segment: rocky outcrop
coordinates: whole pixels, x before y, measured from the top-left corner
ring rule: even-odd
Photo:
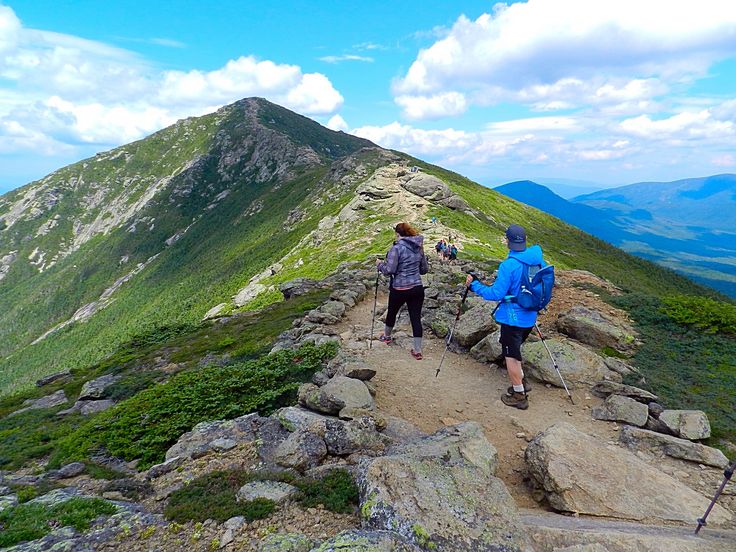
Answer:
[[[361,530],[357,529],[343,532],[312,549],[311,552],[418,552],[422,550],[396,533],[390,531],[370,530]]]
[[[610,347],[622,352],[631,352],[635,347],[636,338],[634,330],[627,321],[614,319],[600,312],[578,304],[558,317],[556,324],[559,331],[585,344],[597,349]]]
[[[701,411],[693,410],[665,410],[659,415],[658,419],[677,436],[686,439],[694,440],[705,439],[709,437],[711,433],[710,423],[705,413]]]
[[[518,517],[516,505],[501,481],[493,475],[495,450],[482,436],[482,431],[476,423],[468,422],[445,430],[381,457],[368,461],[361,468],[360,480],[361,498],[361,512],[366,526],[371,529],[392,530],[423,550],[489,551],[519,551],[528,549],[528,543]]]
[[[671,457],[712,466],[723,469],[729,464],[728,459],[720,450],[687,440],[643,429],[631,427],[624,427],[619,436],[620,442],[633,450],[657,451]]]
[[[48,409],[56,407],[66,403],[67,402],[67,398],[63,390],[60,390],[52,394],[38,399],[27,399],[22,404],[23,407],[9,414],[9,416],[15,416],[30,410],[41,409]]]
[[[632,386],[612,381],[603,381],[597,383],[591,388],[591,392],[596,396],[605,397],[612,395],[617,395],[631,398],[643,403],[648,403],[659,400],[657,396],[645,390]]]
[[[111,386],[115,383],[120,380],[120,376],[109,374],[87,382],[83,386],[79,396],[77,400],[95,400],[103,397],[107,388]]]
[[[484,300],[483,302],[471,308],[463,314],[458,321],[453,336],[459,345],[466,348],[471,348],[484,338],[497,329],[497,325],[493,319],[492,314],[495,304]]]
[[[547,339],[546,342],[568,387],[573,388],[588,387],[602,380],[621,381],[621,375],[610,370],[606,365],[603,358],[581,345],[571,341],[564,341],[557,339]],[[539,342],[527,342],[522,347],[522,353],[525,364],[525,371],[533,378],[562,388],[559,377],[550,358],[541,341]]]
[[[641,403],[631,398],[618,395],[610,395],[601,406],[593,408],[591,412],[593,418],[599,420],[618,421],[641,427],[646,424],[649,416],[647,405]]]
[[[542,488],[550,505],[558,511],[639,521],[659,520],[689,523],[703,514],[710,500],[641,460],[631,452],[613,445],[607,445],[565,423],[554,425],[535,437],[526,449],[525,457],[530,473]],[[708,521],[716,526],[730,520],[734,516],[716,504]]]
[[[327,414],[337,414],[343,409],[371,409],[375,406],[367,386],[360,380],[343,376],[336,376],[321,387],[311,384],[304,384],[299,391],[299,403],[312,410]]]

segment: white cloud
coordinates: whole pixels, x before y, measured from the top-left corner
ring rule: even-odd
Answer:
[[[736,3],[731,0],[703,0],[695,6],[689,2],[657,0],[620,0],[616,2],[592,2],[588,0],[531,0],[510,5],[497,5],[492,14],[484,14],[473,21],[462,15],[445,36],[426,49],[421,50],[405,75],[393,83],[397,102],[407,96],[437,96],[451,91],[463,93],[475,104],[486,105],[509,99],[534,104],[539,109],[578,105],[635,102],[649,100],[666,92],[671,85],[704,75],[714,61],[733,56],[736,48]]]
[[[410,119],[433,119],[461,114],[467,109],[467,103],[464,95],[457,92],[448,92],[446,93],[429,96],[420,95],[416,96],[409,95],[399,96],[395,99],[396,103],[403,108],[404,115]]]
[[[326,124],[327,128],[331,129],[331,130],[347,132],[349,128],[348,124],[346,122],[339,114],[335,114],[334,116],[330,118]]]
[[[624,133],[652,140],[660,140],[675,139],[679,141],[695,138],[709,140],[732,136],[736,136],[736,126],[733,121],[715,119],[709,109],[695,112],[684,112],[662,119],[652,119],[647,114],[621,121],[620,128]]]
[[[262,96],[305,115],[330,115],[343,104],[343,98],[326,76],[320,73],[303,73],[299,66],[242,56],[213,71],[160,71],[135,54],[106,44],[63,34],[24,28],[11,8],[0,5],[0,78],[10,82],[0,93],[0,151],[24,151],[49,154],[67,151],[71,147],[86,144],[113,146],[138,139],[183,117],[202,114],[247,96]],[[181,43],[165,39],[153,39],[161,45],[180,48]]]
[[[507,134],[512,133],[524,133],[546,131],[571,131],[582,130],[579,121],[573,117],[540,117],[521,119],[491,123],[486,126],[490,132]]]
[[[347,54],[343,55],[333,55],[320,57],[319,60],[328,63],[334,64],[339,63],[345,61],[355,61],[366,62],[370,63],[374,62],[374,58],[367,56],[363,56],[351,54]]]

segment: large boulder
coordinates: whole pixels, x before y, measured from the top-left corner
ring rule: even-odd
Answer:
[[[335,376],[321,387],[311,384],[305,384],[300,388],[299,397],[300,404],[310,409],[327,414],[338,414],[343,408],[356,409],[370,409],[374,408],[374,402],[366,385],[360,380],[343,376]]]
[[[402,183],[402,187],[408,191],[419,196],[427,199],[433,201],[449,198],[454,195],[448,185],[438,178],[432,175],[418,172],[413,174],[413,176]]]
[[[573,388],[587,387],[603,380],[621,381],[621,375],[610,370],[605,363],[603,358],[582,345],[567,340],[547,339],[546,342],[568,387]],[[562,388],[562,384],[542,341],[537,342],[527,342],[522,345],[522,355],[524,359],[525,372],[531,377],[543,382],[549,383]]]
[[[120,376],[112,374],[108,374],[87,382],[82,387],[78,400],[94,400],[102,398],[104,395],[106,390],[115,383],[120,380]]]
[[[324,427],[324,422],[328,417],[298,406],[290,406],[282,408],[275,412],[272,416],[279,421],[284,428],[291,432],[318,426]]]
[[[462,315],[458,321],[453,336],[457,343],[463,347],[470,348],[477,344],[478,342],[492,332],[496,330],[498,326],[493,319],[492,314],[495,304],[484,300],[483,302],[471,308]]]
[[[47,396],[36,399],[27,399],[22,404],[23,408],[10,413],[9,416],[14,416],[30,410],[54,408],[67,402],[67,398],[63,390],[60,390]]]
[[[237,502],[245,502],[255,500],[260,498],[270,500],[278,504],[282,503],[293,497],[299,492],[297,488],[284,482],[264,480],[258,480],[247,483],[240,488],[236,495]]]
[[[503,357],[503,352],[502,347],[499,341],[500,335],[500,330],[496,330],[482,339],[470,349],[471,356],[480,362],[487,363],[494,363],[500,361]]]
[[[612,381],[602,381],[597,383],[591,388],[591,392],[596,395],[604,398],[613,395],[617,395],[629,397],[643,403],[648,403],[659,400],[657,396],[643,389],[628,385]]]
[[[687,440],[643,429],[631,427],[624,427],[619,436],[619,441],[634,450],[656,450],[672,457],[708,465],[723,469],[729,464],[728,459],[720,450]]]
[[[610,395],[601,406],[594,407],[591,412],[593,418],[599,420],[614,421],[618,421],[641,427],[646,424],[649,416],[647,405],[639,402],[631,398],[618,395]]]
[[[616,446],[603,443],[566,423],[558,423],[537,435],[527,447],[525,457],[529,472],[544,490],[550,506],[559,511],[640,521],[661,520],[689,523],[701,516],[710,502],[707,498],[639,459],[634,453]],[[716,504],[708,521],[715,525],[724,524],[734,517],[726,510]]]
[[[559,316],[556,323],[558,330],[574,339],[597,349],[608,347],[624,352],[633,350],[636,342],[635,332],[629,323],[624,320],[617,320],[602,313],[581,305],[573,307],[568,311]]]
[[[324,438],[319,435],[306,430],[294,431],[274,450],[273,457],[275,463],[283,467],[292,468],[303,471],[316,466],[327,456],[327,449]]]
[[[452,427],[398,449],[390,454],[362,463],[359,478],[361,497],[361,512],[366,528],[394,531],[422,550],[485,551],[510,552],[530,549],[514,502],[501,480],[492,475],[495,465],[495,449],[483,438],[480,426],[471,422]]]
[[[341,456],[362,452],[382,452],[389,443],[389,439],[378,432],[374,419],[369,416],[361,416],[348,421],[331,419],[326,421],[324,439],[327,449],[330,454]]]
[[[664,410],[658,417],[659,421],[665,424],[675,435],[685,439],[696,440],[710,438],[711,428],[707,416],[704,412],[697,410]]]

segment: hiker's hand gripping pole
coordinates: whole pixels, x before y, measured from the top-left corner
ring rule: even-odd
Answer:
[[[535,323],[534,327],[535,327],[540,338],[549,356],[558,375],[569,398],[572,404],[575,405],[572,395],[568,389],[557,364],[551,352],[546,343],[539,328],[538,324]]]
[[[469,286],[466,286],[459,306],[456,315],[455,320],[446,340],[446,346],[444,351],[439,365],[436,371],[435,377],[438,377],[442,365],[450,344],[454,331],[459,319],[462,312],[462,308],[465,302],[468,295],[469,290],[470,290]],[[478,277],[472,272],[468,274],[475,279]]]
[[[702,518],[697,518],[697,526],[694,532],[696,536],[702,527],[707,525],[706,520],[713,507],[725,488],[726,485],[733,475],[736,470],[736,460],[724,471],[724,479],[709,505]]]

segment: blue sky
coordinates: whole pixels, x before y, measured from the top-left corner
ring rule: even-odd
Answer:
[[[494,185],[518,179],[575,180],[613,186],[646,180],[669,180],[736,171],[736,4],[733,0],[665,1],[530,0],[526,2],[407,0],[401,2],[301,1],[122,1],[0,1],[0,193],[29,182],[67,164],[142,137],[187,116],[204,114],[245,96],[263,96],[336,129],[347,131],[458,171],[483,184]]]

